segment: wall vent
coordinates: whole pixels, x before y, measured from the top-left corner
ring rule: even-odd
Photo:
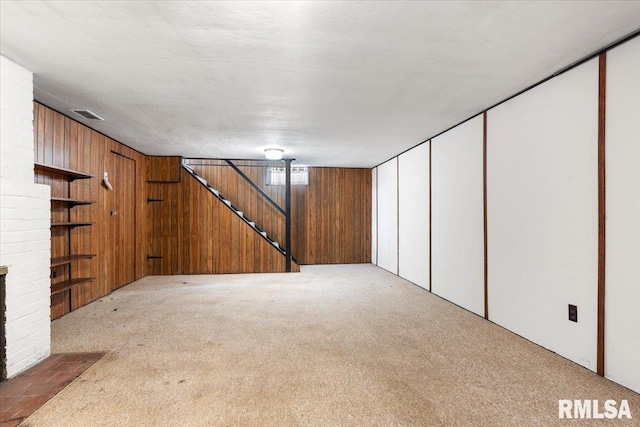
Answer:
[[[104,121],[104,119],[89,110],[85,109],[73,109],[69,110],[81,116],[86,119]]]

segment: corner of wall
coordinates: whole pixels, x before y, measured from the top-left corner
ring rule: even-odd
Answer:
[[[33,173],[34,154],[33,133],[33,94],[32,73],[5,57],[0,55],[0,265],[9,267],[6,277],[6,338],[7,376],[12,377],[50,356],[50,282],[49,278],[50,248],[50,187],[35,184]]]

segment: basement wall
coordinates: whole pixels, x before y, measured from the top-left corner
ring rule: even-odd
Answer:
[[[352,168],[309,167],[308,185],[293,185],[291,189],[291,208],[292,254],[299,264],[326,264],[369,263],[371,259],[371,177],[370,169]],[[285,217],[223,160],[186,159],[193,169],[229,200],[273,239],[283,245],[285,241]],[[238,160],[233,163],[254,183],[281,207],[285,207],[285,186],[267,185],[267,168],[275,163],[266,164],[262,161]]]
[[[483,116],[478,116],[431,141],[432,163],[432,206],[431,214],[432,252],[431,291],[479,315],[484,316],[484,294],[483,275],[484,268],[483,169]]]
[[[600,58],[594,58],[519,95],[405,153],[372,169],[373,192],[377,195],[373,228],[378,231],[376,264],[514,332],[620,384],[640,393],[640,285],[640,95],[640,36],[606,52],[606,70],[601,69]],[[604,253],[604,335],[598,333],[599,263],[599,144],[600,104],[605,106],[606,247]],[[412,272],[430,264],[427,253],[402,248],[418,248],[431,238],[431,282],[426,284]],[[415,158],[425,172],[429,166],[424,147],[431,145],[431,173],[417,182],[402,177],[415,175],[415,165],[402,159]],[[430,227],[409,234],[403,222],[415,217],[418,209],[423,219],[431,216]],[[578,322],[568,320],[568,304],[578,306]],[[423,192],[431,180],[431,205],[425,206]],[[606,80],[606,98],[599,98],[599,82]],[[398,254],[393,239],[400,231],[400,249]],[[401,203],[394,202],[398,191]]]
[[[377,240],[378,244],[377,249],[377,265],[385,269],[394,274],[398,274],[398,157],[384,163],[376,168],[377,176]]]
[[[606,250],[605,349],[605,376],[640,393],[640,174],[640,36],[607,53],[606,143],[607,211]]]
[[[93,258],[73,261],[71,265],[56,266],[50,270],[55,274],[54,283],[73,277],[90,277],[94,279],[52,296],[51,301],[51,314],[54,319],[98,299],[123,286],[146,275],[147,260],[145,250],[139,250],[147,239],[146,220],[146,185],[145,162],[146,156],[68,117],[37,102],[33,102],[34,128],[30,138],[30,146],[35,148],[35,160],[41,163],[70,169],[93,175],[93,178],[73,181],[70,185],[56,175],[48,173],[38,173],[35,179],[39,183],[51,188],[51,197],[67,197],[93,202],[88,205],[77,206],[70,209],[71,222],[93,222],[91,226],[74,228],[70,231],[60,226],[51,229],[51,249],[53,257],[68,255],[69,250],[74,254],[96,254]],[[50,206],[52,221],[66,222],[69,209],[57,204]],[[101,183],[104,172],[109,174],[113,190],[109,190]],[[31,179],[33,182],[33,166],[31,166]]]
[[[185,237],[182,223],[189,215],[179,215],[178,210],[186,205],[186,200],[178,190],[183,180],[179,157],[146,156],[54,110],[36,102],[33,107],[35,116],[34,129],[35,161],[94,175],[92,179],[73,181],[69,197],[95,202],[71,209],[72,221],[93,222],[91,227],[76,227],[71,232],[72,253],[97,254],[94,258],[74,261],[71,267],[74,277],[94,277],[92,281],[79,285],[52,297],[52,317],[56,318],[100,298],[114,290],[148,274],[173,274],[263,272],[280,271],[281,266],[266,259],[248,263],[243,260],[230,259],[226,262],[226,251],[214,269],[210,236],[204,231],[190,230],[197,235],[192,238]],[[310,169],[310,185],[297,187],[293,192],[293,242],[302,263],[329,263],[370,262],[370,240],[371,186],[369,169],[325,168],[315,167]],[[232,192],[225,188],[224,194],[237,206],[246,201],[255,206],[260,201],[245,189],[249,186],[233,172]],[[47,173],[38,173],[37,182],[51,186],[51,196],[66,197],[67,184],[54,175]],[[55,256],[67,255],[67,231],[56,228],[52,233],[52,249]],[[53,268],[56,274],[55,283],[69,278],[69,269],[66,265]],[[246,236],[241,233],[231,233],[233,248],[242,246]],[[53,212],[53,220],[64,222],[67,210],[58,206]],[[101,183],[104,171],[109,175],[115,191],[110,191]],[[204,229],[218,224],[201,224]],[[123,253],[130,253],[122,260],[117,259]],[[134,165],[125,170],[120,164]],[[282,189],[278,187],[279,196],[285,197]],[[121,195],[127,197],[128,202],[123,204]],[[197,209],[197,203],[190,203],[192,209]],[[198,259],[187,259],[197,253]],[[122,232],[122,227],[128,227],[129,232]],[[280,236],[279,241],[284,245],[284,238]],[[132,221],[121,221],[125,216]],[[125,194],[117,195],[124,188]]]
[[[429,289],[429,263],[423,261],[429,259],[430,250],[429,243],[429,219],[425,212],[429,212],[430,202],[429,186],[430,182],[429,165],[429,145],[423,144],[415,149],[400,155],[398,159],[398,265],[399,275],[426,289]]]
[[[598,60],[594,59],[487,112],[487,146],[489,290],[489,319],[591,370],[596,370],[597,314],[598,199]],[[568,321],[568,304],[578,305],[578,323]]]
[[[49,231],[50,217],[49,186],[34,184],[33,177],[34,151],[33,146],[33,92],[32,73],[5,57],[0,57],[0,265],[9,267],[6,279],[6,339],[7,377],[12,377],[50,356],[50,314],[49,281],[50,236]]]

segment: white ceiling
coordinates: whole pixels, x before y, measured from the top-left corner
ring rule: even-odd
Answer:
[[[306,165],[371,167],[407,149],[640,28],[640,2],[593,1],[354,2],[232,2],[1,1],[1,53],[34,72],[34,96],[39,101],[68,115],[69,108],[87,108],[106,119],[103,123],[74,118],[146,154],[201,157],[260,158],[266,146],[284,147],[286,156]]]

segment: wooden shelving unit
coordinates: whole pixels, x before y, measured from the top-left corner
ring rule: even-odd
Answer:
[[[90,259],[96,256],[95,254],[75,254],[73,255],[63,256],[59,257],[51,258],[51,262],[50,266],[53,267],[65,265],[69,264],[74,261],[79,260],[86,259]]]
[[[36,162],[34,165],[34,170],[37,172],[50,173],[58,175],[62,178],[70,182],[71,182],[77,179],[90,179],[94,177],[93,175],[77,171],[71,169],[54,166]]]
[[[56,221],[52,221],[51,228],[68,228],[64,233],[65,245],[65,255],[52,253],[50,265],[52,273],[51,296],[66,292],[68,292],[69,311],[72,309],[70,290],[74,287],[92,281],[94,277],[73,277],[74,262],[94,258],[95,254],[72,253],[72,230],[77,227],[86,227],[95,224],[89,221],[72,221],[71,211],[74,207],[89,205],[96,202],[89,200],[76,199],[71,197],[71,185],[76,180],[92,179],[93,175],[71,169],[40,163],[34,163],[34,171],[36,175],[46,175],[53,180],[62,180],[66,182],[66,194],[59,194],[51,197],[52,209],[57,209],[58,217]],[[56,275],[58,268],[62,268],[64,273],[63,280]],[[60,207],[67,212],[63,215],[59,214]],[[56,251],[53,244],[52,252]],[[62,215],[65,220],[60,221]],[[56,238],[61,238],[59,233]],[[56,188],[60,189],[59,184]]]
[[[83,205],[87,205],[95,203],[95,201],[83,200],[59,197],[51,197],[51,200],[52,204],[57,203],[64,204],[70,207],[78,206]]]
[[[75,286],[80,284],[92,281],[95,278],[78,278],[74,279],[71,279],[51,285],[51,296],[65,291],[70,289]]]

